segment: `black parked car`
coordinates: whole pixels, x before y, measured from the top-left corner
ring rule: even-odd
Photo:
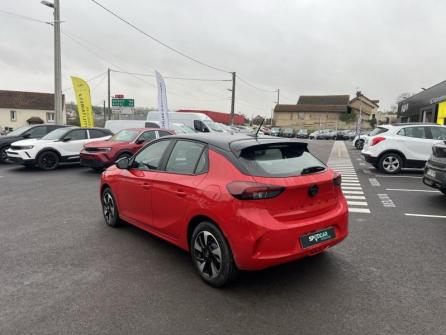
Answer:
[[[439,190],[446,195],[446,140],[444,143],[435,145],[432,147],[433,153],[431,157],[426,164],[423,179],[423,183],[431,187]]]
[[[24,139],[36,139],[40,138],[44,136],[50,132],[58,128],[67,127],[63,125],[43,124],[38,125],[24,126],[13,131],[4,136],[0,136],[0,163],[4,163],[7,158],[6,151],[10,146],[14,142]]]
[[[309,138],[309,134],[307,129],[299,129],[296,136],[298,138],[307,139]]]

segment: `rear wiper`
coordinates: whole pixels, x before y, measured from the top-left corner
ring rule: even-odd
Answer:
[[[303,175],[313,173],[319,172],[325,170],[326,168],[322,166],[312,166],[310,167],[304,168],[301,173]]]

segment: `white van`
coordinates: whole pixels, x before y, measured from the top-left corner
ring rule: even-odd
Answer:
[[[200,132],[223,132],[223,129],[210,118],[206,115],[201,113],[197,113],[169,112],[169,121],[172,123],[179,123],[184,124]],[[147,114],[147,122],[152,122],[160,120],[160,115],[158,111],[152,111]]]

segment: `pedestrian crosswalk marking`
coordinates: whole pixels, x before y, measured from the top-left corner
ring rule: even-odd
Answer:
[[[368,207],[368,203],[355,169],[344,142],[338,141],[333,146],[328,162],[328,166],[335,171],[341,174],[342,178],[342,185],[341,183],[342,190],[347,201],[348,209],[350,213],[371,214],[370,210]]]

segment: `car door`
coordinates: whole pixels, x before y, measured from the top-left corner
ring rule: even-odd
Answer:
[[[126,170],[122,170],[117,183],[118,186],[117,199],[120,212],[123,218],[129,220],[133,223],[143,226],[152,226],[152,192],[153,180],[157,174],[167,150],[171,141],[167,140],[162,140],[150,144],[138,153],[131,161],[131,167]]]
[[[404,154],[407,160],[416,161],[421,164],[422,161],[427,161],[432,151],[432,146],[433,142],[430,131],[428,130],[426,126],[411,126],[402,128],[397,134],[397,141],[399,148]]]
[[[61,142],[59,147],[61,155],[63,156],[65,160],[70,161],[74,161],[79,159],[80,153],[84,145],[84,144],[88,142],[88,135],[86,129],[73,129],[65,135]]]
[[[181,231],[183,226],[185,215],[191,202],[197,201],[198,197],[197,193],[199,184],[202,182],[206,175],[208,163],[206,145],[200,142],[185,140],[177,140],[166,163],[164,168],[155,177],[153,181],[152,192],[152,199],[153,225],[159,231],[176,239]]]

